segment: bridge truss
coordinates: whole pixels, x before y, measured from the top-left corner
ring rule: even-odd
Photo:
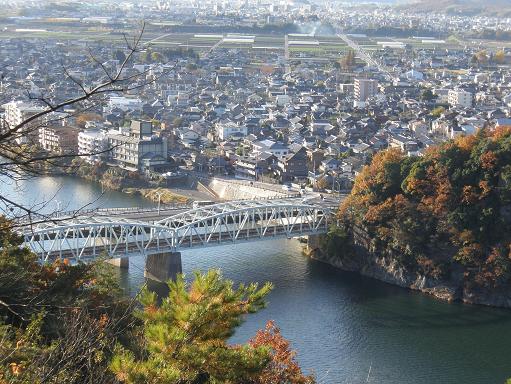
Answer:
[[[331,213],[329,208],[304,203],[297,199],[264,201],[239,201],[217,204],[195,209],[188,210],[159,221],[147,222],[110,217],[80,218],[65,220],[54,223],[43,223],[23,231],[24,243],[45,262],[66,258],[77,261],[93,259],[102,256],[110,258],[152,254],[166,252],[174,252],[180,249],[196,247],[218,245],[280,237],[289,238],[304,235],[324,233],[328,227]]]

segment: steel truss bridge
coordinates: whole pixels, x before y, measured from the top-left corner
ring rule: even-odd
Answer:
[[[75,261],[86,261],[99,257],[114,258],[172,252],[187,248],[219,245],[281,237],[290,238],[299,236],[325,233],[332,219],[333,207],[327,207],[317,204],[304,202],[300,199],[285,199],[264,201],[235,201],[187,210],[158,221],[147,222],[119,217],[84,217],[39,224],[33,227],[23,229],[24,244],[40,257],[41,262],[51,262],[57,259],[67,259]]]

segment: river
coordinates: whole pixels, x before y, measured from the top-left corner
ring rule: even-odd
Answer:
[[[478,384],[503,383],[507,377],[511,377],[511,311],[501,309],[441,302],[425,295],[338,270],[325,264],[307,259],[301,252],[301,245],[295,240],[268,240],[254,243],[182,251],[183,271],[189,275],[194,271],[220,267],[226,277],[238,282],[271,281],[276,286],[268,299],[268,307],[257,314],[250,315],[232,338],[233,343],[245,342],[270,319],[274,320],[298,352],[297,358],[306,372],[314,372],[319,382],[328,384],[345,383],[415,384],[450,383]],[[25,181],[17,193],[14,185],[5,182],[1,183],[0,192],[28,204],[34,204],[46,198],[54,201],[45,209],[54,209],[58,203],[67,209],[80,208],[93,200],[93,206],[111,207],[119,206],[152,205],[142,199],[113,192],[102,193],[97,185],[70,178],[45,178]],[[129,271],[121,272],[121,282],[130,294],[134,294],[144,281],[143,275],[144,257],[131,258]]]

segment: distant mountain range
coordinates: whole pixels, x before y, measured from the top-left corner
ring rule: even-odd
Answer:
[[[492,16],[507,17],[511,16],[511,0],[427,0],[409,0],[405,2],[403,0],[398,7],[402,9],[412,9],[419,12],[442,12],[448,14],[479,15]]]

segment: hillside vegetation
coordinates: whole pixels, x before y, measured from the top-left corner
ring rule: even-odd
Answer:
[[[356,180],[352,193],[340,207],[341,228],[350,233],[362,232],[370,242],[365,244],[365,248],[374,254],[389,256],[407,271],[433,279],[452,281],[455,274],[462,289],[505,290],[510,287],[511,265],[511,130],[498,130],[491,133],[481,132],[473,136],[462,137],[437,147],[430,148],[423,157],[407,157],[398,150],[392,149],[376,154],[370,165],[365,167]]]
[[[487,0],[483,1],[479,0],[445,0],[440,2],[432,0],[421,0],[417,1],[411,0],[409,3],[401,6],[403,8],[413,10],[417,12],[436,12],[450,14],[478,15],[508,17],[511,15],[511,0]]]

